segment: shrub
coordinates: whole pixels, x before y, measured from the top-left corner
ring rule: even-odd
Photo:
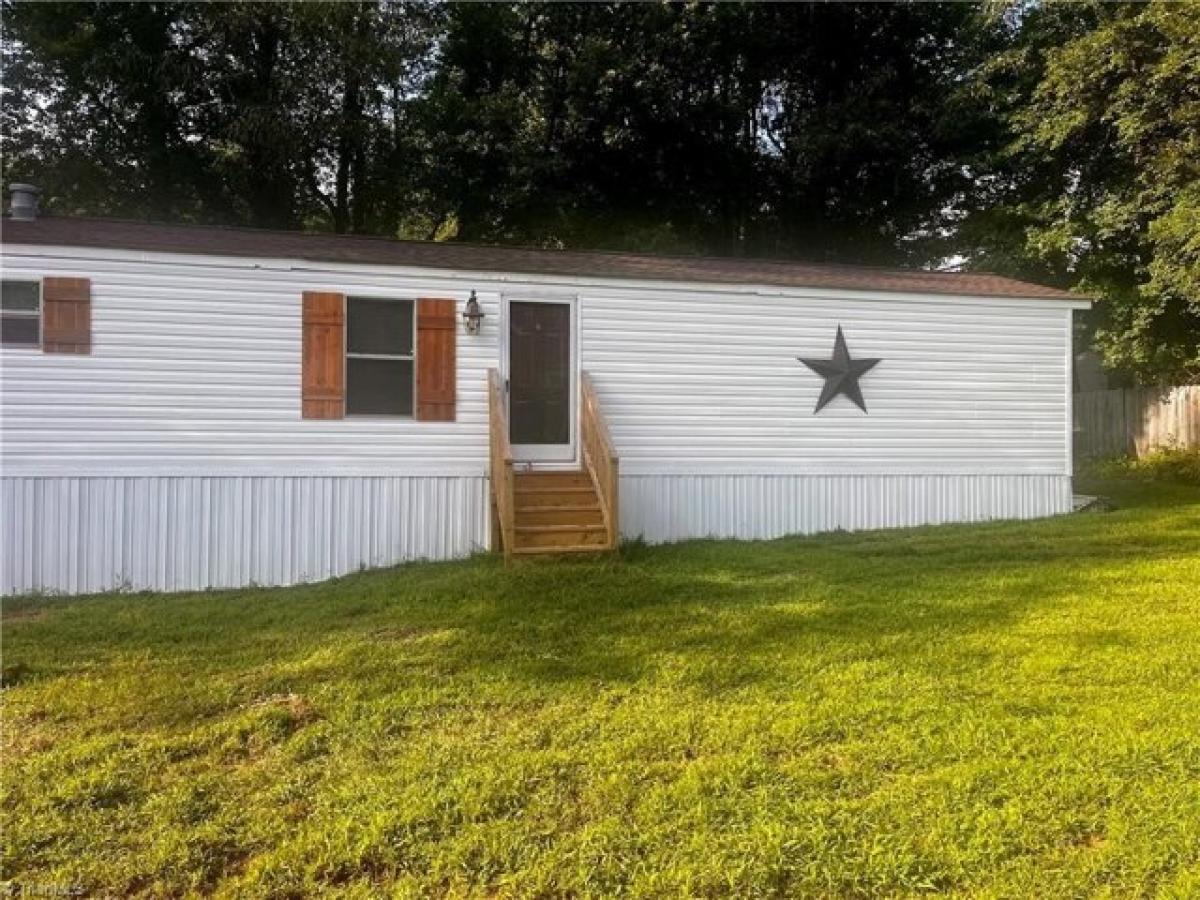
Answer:
[[[1156,449],[1140,458],[1129,457],[1092,461],[1084,464],[1083,469],[1089,474],[1104,478],[1133,477],[1200,485],[1200,448],[1181,448],[1174,445]]]

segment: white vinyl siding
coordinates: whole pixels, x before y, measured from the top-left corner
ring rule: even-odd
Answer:
[[[92,279],[93,353],[72,358],[16,353],[2,355],[3,463],[8,474],[485,474],[487,454],[485,371],[499,362],[500,295],[564,289],[531,278],[101,251],[6,248],[5,277],[82,274]],[[1069,474],[1069,304],[1055,301],[891,295],[836,296],[826,292],[719,290],[709,287],[578,283],[581,366],[593,375],[626,473]],[[480,336],[459,335],[457,422],[431,423],[397,419],[302,420],[300,416],[301,295],[304,290],[332,290],[360,296],[453,296],[462,304],[474,288],[486,314]],[[884,359],[861,380],[868,415],[839,397],[818,415],[812,413],[822,382],[795,357],[829,355],[838,323],[843,326],[851,354]]]
[[[1064,449],[1070,419],[1064,373],[1070,312],[1060,306],[1012,303],[966,305],[947,297],[907,303],[824,298],[751,297],[731,299],[699,293],[668,303],[652,297],[593,296],[582,305],[582,367],[592,373],[626,473],[955,474],[1068,474]],[[859,380],[868,413],[841,396],[813,415],[824,380],[797,360],[798,356],[830,358],[838,325],[842,326],[852,358],[880,357],[882,361]]]
[[[496,364],[497,294],[479,297],[488,315],[482,336],[459,339],[457,422],[418,422],[410,418],[365,416],[334,420],[304,420],[300,416],[302,293],[307,290],[414,299],[431,295],[431,279],[349,267],[316,271],[230,260],[99,251],[59,251],[39,247],[18,255],[6,246],[5,274],[83,275],[92,279],[92,355],[73,357],[0,354],[1,461],[6,475],[452,475],[480,476],[486,473],[487,445],[486,370]],[[467,298],[443,279],[433,296]]]

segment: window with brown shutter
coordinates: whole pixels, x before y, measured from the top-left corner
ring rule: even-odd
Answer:
[[[456,334],[455,301],[451,299],[420,299],[350,296],[339,293],[305,292],[304,297],[303,332],[303,418],[341,418],[349,416],[413,417],[421,421],[454,421],[456,412]]]
[[[89,354],[91,350],[91,303],[90,280],[85,278],[47,277],[42,282],[42,350],[47,353]]]
[[[302,377],[302,417],[312,419],[343,419],[345,409],[344,323],[345,317],[345,299],[343,293],[305,292],[303,296]]]
[[[454,421],[456,414],[456,344],[457,326],[454,299],[420,299],[417,305],[417,419],[423,421]]]

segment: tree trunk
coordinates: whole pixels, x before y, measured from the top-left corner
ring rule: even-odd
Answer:
[[[350,194],[351,172],[360,141],[357,134],[360,125],[361,109],[359,76],[352,66],[347,71],[338,144],[338,157],[335,184],[334,231],[338,233],[346,233],[350,226]]]

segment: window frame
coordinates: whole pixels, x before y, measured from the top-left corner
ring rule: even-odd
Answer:
[[[410,297],[344,293],[343,298],[343,363],[344,407],[343,418],[392,421],[399,420],[416,420],[417,396],[417,313],[418,299]],[[409,414],[373,413],[350,413],[350,398],[349,361],[353,359],[381,360],[394,362],[409,361],[412,365],[411,401]],[[410,303],[412,345],[410,354],[351,353],[348,346],[350,327],[350,303],[352,299],[372,300],[376,301]]]
[[[36,318],[38,324],[36,341],[31,343],[11,343],[0,341],[0,347],[12,350],[42,350],[44,338],[44,290],[43,279],[39,277],[30,279],[22,278],[1,278],[0,282],[27,283],[37,284],[37,307],[35,311],[25,310],[5,310],[0,304],[0,317]]]

